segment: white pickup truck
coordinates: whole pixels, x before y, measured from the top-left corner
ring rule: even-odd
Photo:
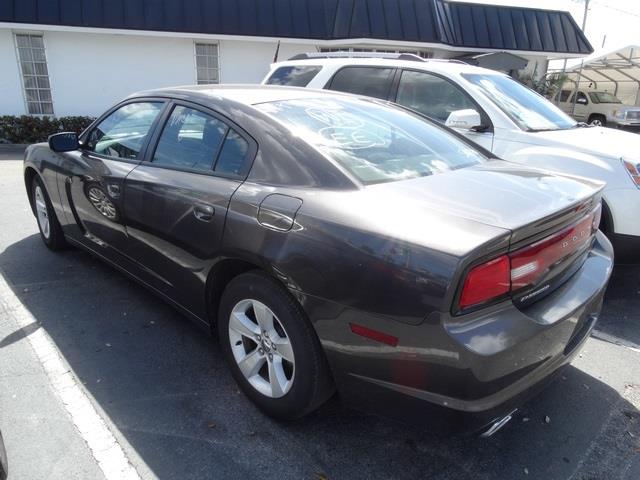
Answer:
[[[632,131],[640,132],[640,107],[626,105],[614,95],[608,92],[602,91],[576,90],[572,91],[563,89],[556,96],[554,100],[563,111],[579,121],[583,121],[595,126],[603,126],[616,127]]]
[[[598,127],[576,122],[548,100],[504,74],[455,61],[426,60],[414,55],[315,53],[298,55],[290,60],[273,64],[263,83],[335,90],[384,99],[405,106],[446,125],[503,159],[562,173],[600,180],[606,183],[603,198],[603,216],[600,228],[612,239],[618,261],[637,261],[640,255],[640,135],[609,128]]]

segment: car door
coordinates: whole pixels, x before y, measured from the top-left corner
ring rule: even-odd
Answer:
[[[416,111],[444,124],[453,112],[465,110],[474,110],[479,114],[482,128],[454,128],[474,142],[491,151],[493,144],[493,129],[490,119],[477,103],[460,87],[442,76],[422,71],[405,69],[401,71],[397,87],[397,91],[392,101]]]
[[[589,100],[586,94],[582,91],[576,91],[571,97],[568,106],[568,111],[567,113],[577,120],[580,121],[587,121],[589,114]],[[574,106],[574,101],[575,103],[575,109]]]
[[[127,249],[127,236],[123,211],[123,198],[124,180],[141,160],[151,132],[166,102],[160,99],[130,101],[117,106],[107,113],[82,136],[80,150],[65,153],[59,180],[59,185],[66,222],[62,225],[66,235],[97,250],[103,255],[118,262]]]
[[[145,160],[128,175],[125,184],[127,230],[129,237],[129,255],[137,260],[149,275],[149,283],[182,305],[201,305],[207,272],[220,248],[227,210],[231,197],[245,178],[249,165],[248,159],[255,155],[256,145],[250,137],[230,121],[203,107],[186,102],[175,101],[166,111],[161,125],[151,141]],[[191,312],[205,319],[204,309]]]

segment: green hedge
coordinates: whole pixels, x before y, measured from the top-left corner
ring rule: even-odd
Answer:
[[[49,135],[64,131],[73,131],[79,133],[85,129],[94,119],[90,117],[73,116],[65,117],[41,117],[24,115],[22,116],[0,116],[0,143],[27,144],[44,141],[46,141]]]

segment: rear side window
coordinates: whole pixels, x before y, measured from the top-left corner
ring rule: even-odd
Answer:
[[[163,130],[159,140],[152,160],[154,164],[182,169],[209,172],[213,171],[228,175],[240,175],[242,171],[249,148],[247,141],[224,122],[206,113],[184,106],[177,105],[173,110]]]
[[[174,167],[207,171],[211,171],[219,148],[227,132],[228,127],[222,122],[211,116],[197,110],[182,106],[176,106],[166,124],[160,138],[152,161],[156,164]]]
[[[142,102],[128,104],[119,108],[107,116],[90,132],[85,149],[99,154],[117,158],[132,160],[137,158],[152,125],[163,106],[163,102]]]
[[[239,175],[241,172],[249,149],[249,145],[246,140],[233,130],[229,130],[217,161],[215,165],[215,171],[231,175]]]
[[[311,80],[320,72],[321,68],[320,66],[285,66],[276,69],[268,79],[266,84],[273,85],[280,85],[304,87],[308,85]]]
[[[328,88],[332,90],[368,96],[387,100],[389,94],[394,72],[394,68],[362,67],[345,67],[338,71],[334,76]]]
[[[568,99],[571,92],[569,91],[571,90],[561,90],[559,98],[560,103],[561,102],[566,102]]]

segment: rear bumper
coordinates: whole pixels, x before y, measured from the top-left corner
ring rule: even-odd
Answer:
[[[408,325],[350,310],[343,310],[336,322],[314,322],[331,365],[339,392],[343,400],[359,408],[413,423],[420,423],[430,428],[444,427],[448,430],[477,430],[510,412],[538,390],[575,356],[588,337],[600,311],[613,263],[612,248],[607,239],[599,232],[594,248],[581,268],[569,281],[545,298],[522,310],[517,309],[509,300],[480,314],[452,317],[447,313],[431,315],[419,326]],[[378,344],[346,332],[349,322],[355,322],[398,336],[397,347]]]

